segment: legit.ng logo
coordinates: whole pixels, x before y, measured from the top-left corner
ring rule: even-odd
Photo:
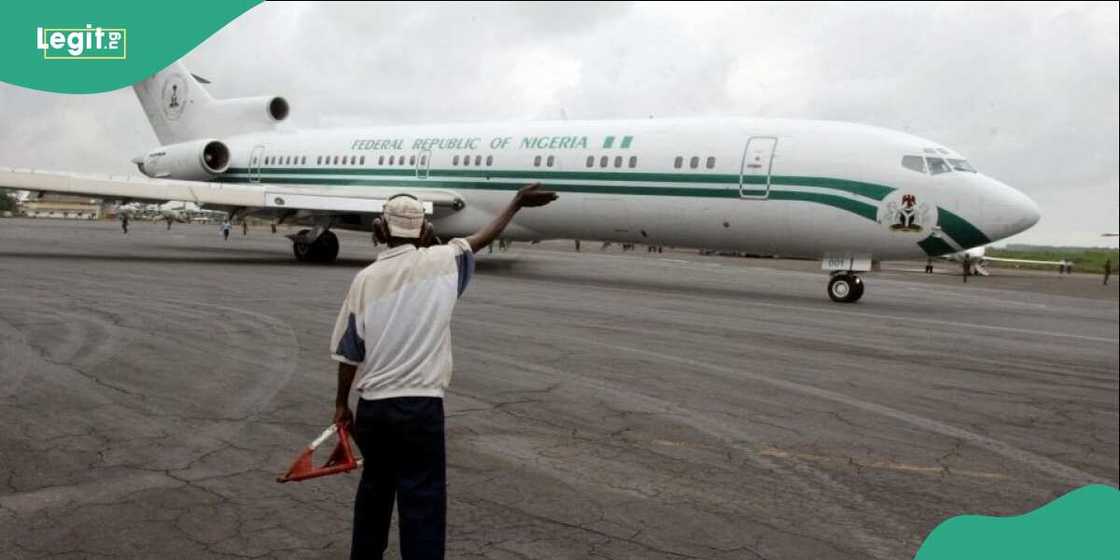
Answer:
[[[95,27],[91,24],[86,24],[84,28],[37,28],[37,48],[42,51],[44,60],[127,60],[127,28],[109,28]]]

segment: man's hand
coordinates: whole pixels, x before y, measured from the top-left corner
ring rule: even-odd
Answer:
[[[352,424],[353,417],[348,405],[350,389],[357,370],[356,366],[340,362],[338,366],[338,382],[335,403],[335,412],[333,422],[335,424],[342,423],[348,427]]]
[[[541,183],[535,183],[519,189],[515,197],[514,201],[518,208],[531,207],[537,207],[547,205],[558,198],[557,192],[541,190]]]
[[[558,198],[555,192],[541,190],[540,182],[520,188],[506,208],[487,225],[478,231],[465,238],[473,252],[477,252],[494,241],[508,225],[520,208],[545,206]]]
[[[336,404],[334,416],[332,423],[335,424],[342,424],[348,428],[350,427],[353,421],[352,413],[347,404]]]

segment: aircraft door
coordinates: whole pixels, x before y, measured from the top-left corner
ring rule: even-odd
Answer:
[[[431,158],[431,150],[423,150],[416,153],[416,163],[415,169],[417,178],[424,179],[428,178]]]
[[[776,137],[750,137],[747,143],[742,157],[740,179],[740,198],[763,199],[768,198],[770,187],[770,177],[777,141]]]
[[[261,172],[261,168],[263,163],[265,146],[261,145],[257,145],[253,149],[250,156],[249,169],[251,182],[260,182]]]

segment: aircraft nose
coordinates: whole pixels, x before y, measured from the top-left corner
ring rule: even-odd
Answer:
[[[1019,191],[1008,186],[1004,185],[1006,189],[1012,193],[1011,196],[1012,200],[1009,205],[1012,207],[1014,215],[1012,226],[1016,233],[1026,230],[1033,226],[1039,221],[1041,216],[1039,207],[1031,198]]]
[[[1033,200],[1023,193],[995,179],[987,178],[996,196],[990,207],[993,215],[989,215],[991,226],[998,238],[1002,238],[1017,234],[1028,229],[1033,226],[1039,221],[1041,216],[1039,207]]]

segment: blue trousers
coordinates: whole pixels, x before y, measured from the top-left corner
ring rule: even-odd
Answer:
[[[352,434],[365,461],[355,501],[354,524],[350,560],[381,560],[386,549],[394,499],[397,503],[401,556],[402,560],[440,560],[444,559],[446,520],[446,473],[444,412],[442,399],[431,397],[401,397],[379,400],[359,400]]]

